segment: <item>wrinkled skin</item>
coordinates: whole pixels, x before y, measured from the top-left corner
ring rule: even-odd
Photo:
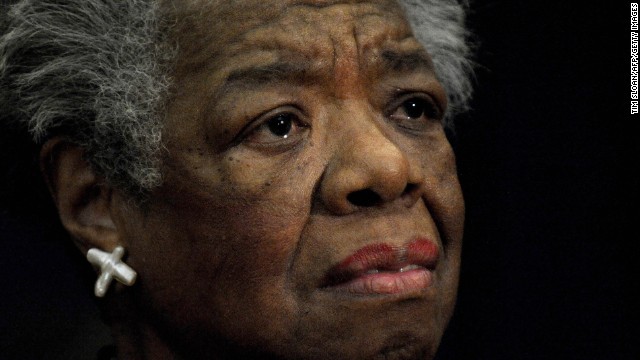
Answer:
[[[141,211],[116,193],[111,211],[120,242],[128,250],[127,263],[139,272],[136,286],[116,292],[111,302],[135,315],[135,320],[114,319],[114,335],[124,357],[133,342],[149,356],[230,358],[243,351],[257,357],[327,359],[430,359],[434,354],[455,303],[464,213],[464,207],[455,167],[455,158],[437,114],[446,108],[446,96],[430,65],[428,54],[412,35],[399,6],[391,1],[334,2],[322,1],[242,1],[213,6],[201,1],[186,2],[173,9],[177,22],[173,38],[180,46],[164,138],[163,181]],[[423,290],[400,294],[362,296],[324,289],[322,280],[329,268],[365,245],[384,242],[399,247],[418,236],[432,239],[441,250],[432,285]],[[411,118],[403,104],[414,98],[425,99],[434,110]],[[284,122],[284,130],[272,124],[279,115]],[[349,195],[367,193],[364,198]]]

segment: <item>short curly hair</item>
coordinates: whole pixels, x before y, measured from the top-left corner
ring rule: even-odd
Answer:
[[[168,41],[170,28],[165,20],[158,0],[23,0],[9,8],[0,44],[0,122],[16,121],[29,131],[36,144],[54,135],[62,135],[85,149],[86,158],[97,172],[111,185],[130,194],[141,194],[161,184],[160,156],[166,99],[171,83],[171,66],[178,51]],[[455,0],[401,0],[416,36],[430,52],[438,76],[446,90],[449,101],[448,122],[456,114],[465,110],[472,93],[470,51],[464,23],[466,6]]]

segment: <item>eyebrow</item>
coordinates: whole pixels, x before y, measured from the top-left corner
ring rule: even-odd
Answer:
[[[253,67],[241,68],[232,71],[226,78],[223,85],[220,89],[225,92],[235,88],[243,89],[249,87],[258,87],[281,83],[288,83],[301,84],[306,80],[313,76],[310,63],[306,61],[277,61],[273,63]],[[402,53],[391,50],[384,50],[378,59],[379,65],[385,73],[407,73],[426,70],[433,73],[433,65],[429,56],[422,51],[416,51],[408,53]]]
[[[386,50],[381,53],[382,66],[385,71],[390,71],[402,73],[420,70],[427,70],[432,72],[434,68],[430,58],[424,51],[416,51],[408,53],[401,53],[390,50]]]
[[[310,69],[310,64],[298,61],[294,62],[283,61],[279,61],[274,63],[252,67],[236,69],[227,76],[224,82],[223,89],[228,90],[231,88],[257,87],[275,83],[290,82],[294,82],[301,83],[305,79],[309,77]]]

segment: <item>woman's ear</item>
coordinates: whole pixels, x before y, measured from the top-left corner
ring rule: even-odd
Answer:
[[[47,141],[43,146],[40,153],[40,167],[59,214],[62,224],[72,236],[79,249],[85,254],[91,248],[95,247],[106,251],[110,251],[120,244],[119,235],[112,216],[112,189],[104,183],[103,179],[96,175],[89,163],[84,158],[84,151],[80,146],[76,145],[61,137],[57,137]]]

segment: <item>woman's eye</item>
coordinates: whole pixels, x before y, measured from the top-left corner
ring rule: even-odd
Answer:
[[[272,134],[285,139],[288,137],[294,124],[293,123],[293,118],[292,114],[281,114],[267,121],[266,125]]]
[[[426,105],[424,100],[420,99],[412,99],[405,101],[402,105],[403,108],[408,117],[415,119],[419,118],[425,113],[427,105]]]
[[[438,107],[429,99],[418,97],[414,97],[406,100],[399,105],[390,116],[400,127],[416,130],[422,130],[427,126],[430,120],[440,120],[441,116]]]
[[[431,119],[438,118],[438,111],[434,104],[430,101],[425,99],[419,98],[411,98],[403,103],[402,107],[409,118],[416,119],[422,117],[423,115]]]
[[[284,112],[271,117],[264,121],[250,132],[245,139],[251,143],[265,145],[286,145],[294,143],[302,138],[308,126],[301,121],[298,116],[293,113],[288,112]]]

